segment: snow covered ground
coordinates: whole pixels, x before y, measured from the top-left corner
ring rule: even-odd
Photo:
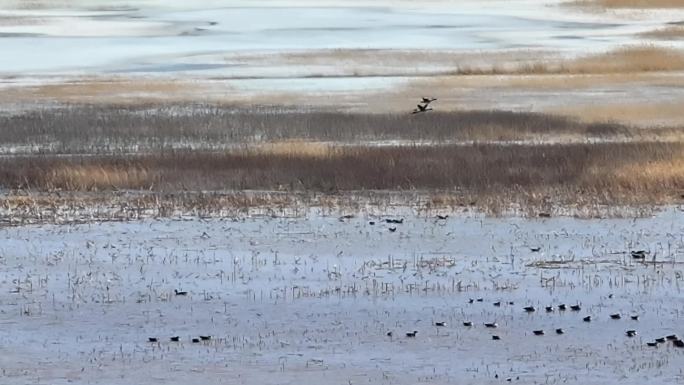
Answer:
[[[684,220],[680,209],[671,208],[651,218],[610,220],[490,218],[458,213],[444,220],[396,207],[392,217],[367,214],[345,219],[315,211],[295,217],[248,216],[225,219],[187,219],[69,225],[39,225],[0,228],[0,363],[3,384],[55,384],[78,383],[119,384],[226,384],[365,384],[495,384],[504,383],[537,384],[674,384],[683,381],[684,350],[668,342],[652,348],[645,343],[673,333],[683,336]],[[630,257],[629,250],[647,250],[646,264]],[[581,304],[581,311],[559,311],[558,304]],[[191,342],[200,335],[211,335],[209,341]],[[498,322],[498,329],[485,328],[484,322]],[[403,218],[403,224],[389,224],[384,220]],[[174,289],[188,291],[187,297],[174,295]],[[536,312],[526,313],[523,306],[536,306]],[[405,337],[405,332],[418,331],[416,338]],[[639,334],[630,338],[624,332],[634,329]],[[532,331],[544,329],[546,335],[536,336]],[[609,316],[620,312],[619,321]],[[168,340],[179,335],[179,343]],[[592,322],[581,320],[591,314]]]

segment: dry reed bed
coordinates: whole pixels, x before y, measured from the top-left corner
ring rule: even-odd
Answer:
[[[680,0],[581,0],[568,3],[570,4],[584,6],[591,6],[603,8],[623,8],[646,9],[671,8],[680,8],[684,7],[684,3]]]
[[[131,189],[160,191],[235,190],[268,190],[333,193],[358,190],[439,191],[505,198],[506,194],[543,195],[553,191],[556,199],[568,202],[588,200],[610,203],[660,203],[677,201],[684,190],[684,143],[605,143],[601,144],[536,145],[486,145],[419,147],[352,147],[321,149],[313,152],[257,151],[220,153],[177,152],[151,155],[66,157],[39,156],[6,158],[0,161],[0,183],[3,187],[47,191],[61,190],[78,191],[93,191]]]
[[[619,74],[680,71],[684,70],[684,54],[678,50],[650,45],[638,45],[618,48],[608,52],[581,57],[570,60],[553,60],[515,65],[495,65],[488,67],[473,67],[465,66],[457,68],[453,75],[549,75],[553,74],[570,75],[592,75]]]
[[[266,107],[247,109],[200,105],[150,105],[146,106],[79,106],[33,111],[11,116],[0,116],[0,140],[6,152],[11,148],[32,147],[31,151],[57,153],[104,153],[154,151],[183,148],[209,148],[244,144],[294,140],[356,143],[364,141],[386,141],[397,140],[420,141],[441,141],[527,140],[543,136],[573,135],[584,138],[602,138],[634,134],[633,129],[616,124],[598,124],[580,123],[567,118],[552,115],[501,111],[439,112],[421,115],[353,113],[317,111],[302,111]]]

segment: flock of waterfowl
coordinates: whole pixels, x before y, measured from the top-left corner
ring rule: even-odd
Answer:
[[[657,338],[652,342],[647,342],[646,345],[650,347],[655,347],[667,341],[672,341],[674,347],[684,347],[684,341],[673,334],[666,337]],[[555,307],[550,305],[544,307],[546,313],[552,313],[556,311],[564,312],[568,310],[575,312],[579,312],[582,308],[580,304],[568,305],[562,303]],[[633,250],[628,253],[634,260],[644,260],[651,252],[644,250]],[[404,223],[404,218],[385,218],[384,223],[395,225]],[[431,101],[436,99],[423,98],[424,106],[419,105],[420,110],[417,112],[424,112]],[[498,323],[494,322],[485,322],[484,327],[492,329],[498,328]],[[635,337],[638,333],[633,329],[629,329],[624,332],[627,337]],[[419,331],[413,330],[405,333],[406,338],[415,338]],[[527,313],[532,313],[537,311],[536,307],[532,306],[526,306],[522,309]],[[619,313],[610,314],[610,319],[615,320],[620,320],[624,317]],[[533,335],[542,336],[546,334],[544,330],[539,329],[531,331]],[[476,302],[484,302],[484,298],[470,298],[467,304],[472,304]],[[433,325],[437,327],[446,327],[447,323],[443,321],[436,321]],[[473,321],[462,321],[463,326],[469,328],[474,326]],[[436,215],[436,219],[440,221],[447,220],[449,215]],[[590,314],[581,319],[587,323],[592,322],[593,318]],[[554,333],[560,335],[565,334],[564,328],[556,328]],[[530,251],[535,253],[541,251],[541,247],[538,246],[534,247],[530,247]],[[633,321],[639,321],[639,315],[633,314],[628,317]],[[353,215],[346,215],[339,218],[342,221],[353,218]],[[494,301],[493,306],[498,307],[502,307],[502,301]],[[392,226],[387,229],[393,233],[397,230],[397,226]],[[394,337],[394,331],[388,331],[385,336]],[[501,340],[501,336],[493,335],[491,340]],[[514,305],[514,301],[507,301],[507,305]],[[375,225],[376,221],[370,221],[369,225]],[[613,298],[613,294],[609,294],[608,298]]]
[[[684,348],[684,340],[680,339],[676,334],[672,334],[665,337],[656,338],[653,342],[647,342],[646,345],[652,347],[656,347],[661,344],[671,341],[673,346],[680,348]],[[491,329],[499,328],[499,324],[495,322],[485,322],[484,327]],[[532,334],[536,336],[542,336],[547,334],[542,328],[536,330],[532,330]],[[629,329],[624,332],[627,337],[633,337],[638,334],[636,330]],[[522,309],[527,313],[532,313],[538,310],[533,306],[526,306]],[[446,321],[435,321],[432,326],[439,327],[447,327]],[[415,338],[418,333],[417,330],[406,332],[406,338]],[[621,313],[614,313],[610,315],[610,319],[615,320],[623,319]],[[583,307],[579,304],[569,306],[571,311],[581,311]],[[472,304],[476,302],[484,302],[484,298],[470,298],[467,303]],[[471,321],[463,321],[463,327],[472,328],[475,324]],[[558,311],[566,311],[569,307],[565,304],[558,304]],[[551,313],[555,311],[554,306],[545,306],[546,313]],[[555,334],[565,334],[564,328],[555,328]],[[639,315],[635,314],[630,316],[631,321],[639,321]],[[593,318],[589,315],[583,318],[583,322],[591,322]],[[497,341],[501,341],[501,336],[496,335],[492,335],[492,340]],[[501,301],[497,301],[492,304],[497,307],[501,306]],[[394,336],[394,332],[390,331],[385,334],[389,337]],[[514,305],[514,302],[510,301],[508,305]],[[612,293],[609,298],[613,297]]]
[[[671,341],[674,347],[684,348],[684,340],[680,339],[677,335],[672,334],[667,336],[657,338],[652,342],[647,342],[646,345],[650,347],[656,347],[661,344]],[[581,311],[581,305],[577,304],[568,306],[565,304],[559,304],[557,307],[558,311],[565,311],[569,309],[576,312]],[[498,322],[485,322],[484,325],[486,328],[495,329],[499,327]],[[627,337],[634,337],[639,333],[634,329],[629,329],[624,332]],[[532,313],[538,310],[533,306],[526,306],[521,309],[527,313]],[[419,331],[413,330],[405,333],[406,338],[415,338]],[[538,336],[543,336],[547,333],[542,329],[532,330],[532,334]],[[439,327],[447,327],[446,321],[435,321],[432,326]],[[619,313],[610,314],[610,319],[615,320],[620,320],[624,317]],[[471,321],[462,321],[463,327],[472,328],[475,324]],[[478,302],[484,302],[483,298],[474,299],[472,298],[468,300],[468,304],[472,304]],[[546,313],[552,313],[557,309],[552,306],[545,306]],[[554,333],[560,335],[565,334],[564,328],[556,328]],[[592,322],[592,316],[588,315],[583,318],[583,322]],[[638,321],[640,316],[635,314],[630,316],[631,321]],[[492,335],[492,340],[498,341],[502,338],[498,335]],[[389,330],[385,335],[393,338],[394,332]],[[493,306],[500,307],[502,303],[501,301],[493,302]],[[508,301],[508,305],[514,305],[514,301]],[[612,293],[609,298],[613,297]]]

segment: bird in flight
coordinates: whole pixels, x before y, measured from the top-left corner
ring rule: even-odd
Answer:
[[[429,111],[430,111],[434,110],[426,104],[427,105],[418,104],[416,109],[413,110],[412,114],[416,114]]]
[[[425,112],[434,110],[429,106],[432,102],[437,100],[436,98],[424,97],[422,97],[421,101],[417,106],[417,108],[412,111],[412,114],[416,114]]]

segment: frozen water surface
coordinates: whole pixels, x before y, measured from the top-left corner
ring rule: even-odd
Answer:
[[[60,2],[39,2],[35,8],[17,7],[17,1],[0,1],[0,45],[3,55],[0,65],[0,74],[49,73],[126,73],[132,71],[153,73],[231,74],[231,63],[197,63],[193,66],[184,65],[186,58],[201,55],[218,55],[239,52],[279,52],[309,50],[371,48],[375,49],[475,51],[509,49],[544,49],[577,51],[598,50],[634,41],[633,33],[651,28],[663,20],[622,22],[609,17],[603,19],[557,7],[554,2],[526,1],[493,1],[484,3],[469,1],[415,3],[399,1],[376,2],[371,5],[355,1],[339,2],[324,1],[319,3],[278,1],[253,3],[241,1],[175,2],[152,1],[129,3],[113,1],[79,1],[66,7]]]
[[[391,217],[367,215],[346,219],[314,212],[291,218],[256,216],[219,220],[184,219],[54,226],[48,224],[0,229],[0,362],[4,384],[46,383],[169,384],[205,383],[280,384],[419,383],[494,384],[510,382],[525,384],[603,384],[682,383],[684,350],[668,342],[652,348],[645,343],[670,334],[683,335],[684,215],[673,208],[651,218],[606,220],[493,218],[459,215],[443,220],[402,210]],[[646,262],[630,257],[628,250],[647,250]],[[558,311],[561,304],[581,304],[581,311]],[[211,340],[192,344],[199,335],[212,335]],[[484,328],[484,322],[498,322],[498,329]],[[404,219],[402,224],[387,224],[385,219]],[[174,289],[188,291],[188,296],[174,296]],[[523,306],[536,306],[536,312],[525,313]],[[405,332],[418,331],[416,338],[405,337]],[[624,332],[634,329],[639,334],[630,338]],[[532,331],[542,329],[547,334],[537,337]],[[623,315],[621,320],[610,319],[615,312]],[[557,335],[554,329],[563,327],[565,334]],[[171,336],[180,336],[180,342],[168,341]],[[591,314],[592,323],[581,320]]]

